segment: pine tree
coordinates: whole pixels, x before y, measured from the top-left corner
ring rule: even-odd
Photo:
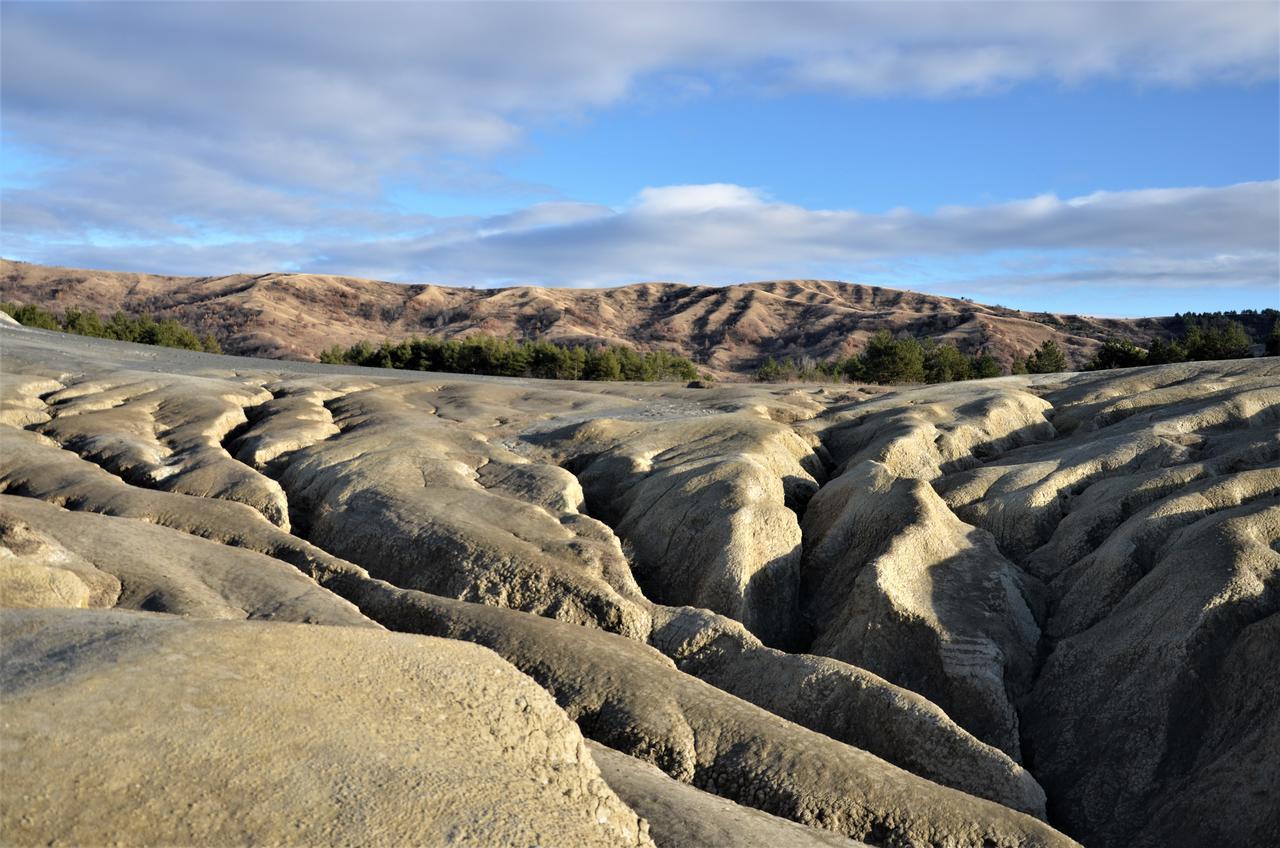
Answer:
[[[1151,342],[1147,351],[1146,362],[1151,365],[1162,364],[1167,364],[1185,361],[1186,355],[1182,344],[1177,341],[1167,342],[1159,337]]]
[[[869,341],[861,357],[866,379],[872,382],[886,384],[924,382],[924,349],[915,339],[895,340],[887,330],[879,330]]]
[[[998,363],[994,357],[988,353],[982,353],[973,359],[971,367],[971,376],[975,379],[986,379],[1001,376],[1002,372]]]
[[[1127,368],[1147,364],[1147,353],[1127,340],[1107,339],[1091,360],[1088,366],[1088,370],[1101,370],[1117,368]]]
[[[1029,373],[1055,373],[1066,371],[1068,367],[1065,355],[1053,339],[1048,339],[1039,346],[1027,359],[1025,367]]]
[[[972,375],[971,362],[955,346],[948,343],[939,344],[929,343],[923,347],[924,353],[923,365],[925,382],[932,383],[950,382],[970,379]]]

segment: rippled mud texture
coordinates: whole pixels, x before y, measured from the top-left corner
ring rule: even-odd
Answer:
[[[886,391],[861,387],[597,385],[368,371],[167,351],[0,326],[0,599],[5,650],[2,827],[8,844],[276,842],[682,845],[699,844],[979,846],[1266,845],[1280,832],[1280,697],[1272,672],[1280,655],[1280,364],[1277,359],[1026,377]],[[88,762],[103,778],[90,789],[74,781]]]

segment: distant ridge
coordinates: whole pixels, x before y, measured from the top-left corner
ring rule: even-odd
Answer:
[[[644,283],[605,289],[553,288],[530,286],[489,289],[400,284],[339,276],[277,273],[212,277],[180,277],[61,268],[0,259],[0,299],[33,304],[59,312],[69,308],[173,317],[200,333],[212,332],[227,353],[309,361],[331,345],[428,335],[452,337],[478,331],[504,336],[588,343],[624,343],[643,350],[662,348],[687,356],[718,377],[748,376],[765,358],[806,357],[823,360],[856,352],[878,329],[952,342],[965,352],[989,351],[1005,368],[1049,338],[1055,339],[1075,365],[1083,366],[1104,336],[1120,337],[1141,345],[1178,329],[1176,318],[1109,319],[1027,312],[952,298],[834,281],[788,280],[717,286]]]

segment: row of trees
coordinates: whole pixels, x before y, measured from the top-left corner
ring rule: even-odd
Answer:
[[[1099,370],[1181,362],[1249,358],[1253,341],[1243,326],[1237,321],[1228,321],[1214,326],[1190,325],[1181,337],[1168,341],[1157,337],[1145,351],[1127,340],[1107,339],[1089,364],[1089,370]],[[1265,342],[1265,356],[1280,356],[1280,318],[1274,322]]]
[[[151,315],[131,316],[119,311],[105,321],[97,312],[68,309],[61,317],[33,305],[22,305],[0,301],[0,309],[25,326],[71,333],[79,335],[214,353],[222,353],[221,347],[211,333],[200,336],[173,319],[158,320]]]
[[[1272,307],[1259,310],[1250,309],[1212,312],[1197,312],[1175,313],[1174,318],[1180,320],[1180,329],[1184,333],[1194,327],[1204,330],[1223,327],[1234,322],[1242,326],[1246,334],[1256,341],[1266,337],[1280,318],[1280,311]]]
[[[455,373],[575,380],[621,381],[690,380],[699,377],[695,364],[686,358],[664,351],[639,352],[629,347],[615,345],[592,347],[563,345],[548,341],[518,341],[485,334],[475,334],[462,339],[443,340],[435,337],[414,338],[399,342],[385,341],[377,347],[365,340],[346,349],[336,345],[320,355],[324,363]]]
[[[574,380],[639,381],[696,379],[699,375],[693,361],[665,351],[640,352],[622,345],[590,347],[543,341],[518,341],[477,333],[464,339],[415,338],[397,343],[385,340],[379,347],[363,341],[346,349],[336,345],[320,355],[321,362],[428,371]],[[810,358],[776,360],[768,357],[755,373],[756,380],[821,382],[845,380],[886,384],[949,382],[998,376],[1003,372],[991,354],[966,355],[949,343],[894,337],[885,329],[874,334],[861,354],[821,363]],[[1094,370],[1191,361],[1249,358],[1253,342],[1243,324],[1231,319],[1214,322],[1189,316],[1182,336],[1168,341],[1157,337],[1146,350],[1126,340],[1107,339],[1087,367]],[[172,319],[158,320],[152,316],[131,316],[119,311],[107,320],[95,312],[70,309],[60,316],[33,305],[0,302],[0,309],[24,325],[95,337],[216,353],[223,352],[212,334],[199,335]],[[1013,361],[1013,373],[1056,373],[1071,367],[1062,349],[1049,339],[1025,359]],[[1280,356],[1280,319],[1275,319],[1265,343],[1266,355]]]
[[[861,353],[844,359],[819,363],[808,360],[766,360],[755,374],[757,380],[770,382],[796,380],[815,382],[844,380],[887,384],[910,383],[939,383],[999,376],[1002,372],[996,360],[988,353],[968,356],[949,343],[938,343],[933,340],[920,341],[913,338],[896,339],[885,329],[872,336]]]
[[[950,344],[912,338],[896,339],[885,329],[875,334],[861,353],[846,359],[818,362],[808,358],[775,360],[769,357],[755,373],[756,380],[772,382],[795,380],[808,382],[849,381],[887,384],[910,383],[936,383],[998,376],[1003,372],[990,354],[966,355]],[[1146,350],[1126,340],[1107,339],[1088,365],[1089,370],[1130,367],[1191,361],[1250,358],[1253,342],[1245,328],[1238,321],[1221,321],[1214,325],[1202,320],[1187,320],[1183,336],[1167,341],[1157,337]],[[1054,373],[1070,370],[1071,364],[1061,348],[1053,339],[1047,340],[1024,359],[1014,359],[1013,374]],[[1273,325],[1265,343],[1265,356],[1280,356],[1280,318]]]

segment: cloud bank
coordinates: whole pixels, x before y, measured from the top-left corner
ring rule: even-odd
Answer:
[[[1276,78],[1280,24],[1273,3],[544,3],[5,4],[0,98],[6,156],[19,173],[4,191],[4,253],[37,261],[186,273],[290,268],[466,284],[530,283],[596,285],[655,278],[719,282],[782,276],[852,277],[931,259],[981,258],[972,280],[1150,280],[1172,285],[1262,286],[1276,283],[1277,183],[1106,193],[1063,199],[1050,195],[990,206],[879,214],[803,208],[736,185],[656,186],[617,209],[559,199],[486,219],[405,214],[388,200],[388,185],[431,188],[469,182],[500,190],[502,178],[456,160],[511,149],[533,124],[574,118],[625,101],[643,85],[695,93],[836,91],[855,97],[983,97],[1029,81],[1051,80],[1067,86],[1101,79],[1162,87]]]
[[[1272,3],[587,3],[160,3],[53,4],[5,3],[0,99],[7,147],[36,148],[57,164],[41,179],[48,199],[38,209],[45,226],[88,229],[197,225],[212,229],[308,226],[340,207],[371,204],[392,177],[429,186],[442,178],[441,156],[503,150],[519,142],[529,123],[567,117],[623,101],[641,81],[676,79],[683,90],[776,92],[828,89],[859,96],[983,94],[1036,78],[1075,83],[1101,78],[1167,86],[1276,78],[1280,25]],[[142,193],[138,203],[120,202],[124,189]]]
[[[1280,182],[1254,182],[1219,188],[1181,188],[1099,193],[1064,199],[1051,195],[980,207],[946,207],[927,214],[902,209],[875,215],[846,210],[816,210],[776,201],[750,188],[724,184],[647,187],[623,208],[577,203],[543,203],[502,216],[431,219],[419,233],[389,238],[231,241],[223,244],[155,244],[58,248],[77,264],[104,267],[138,267],[181,274],[290,268],[410,281],[489,285],[534,284],[587,286],[651,280],[721,283],[780,277],[856,278],[901,262],[903,268],[924,259],[999,266],[1001,273],[971,278],[978,288],[1018,282],[1184,285],[1273,288],[1280,277]]]

